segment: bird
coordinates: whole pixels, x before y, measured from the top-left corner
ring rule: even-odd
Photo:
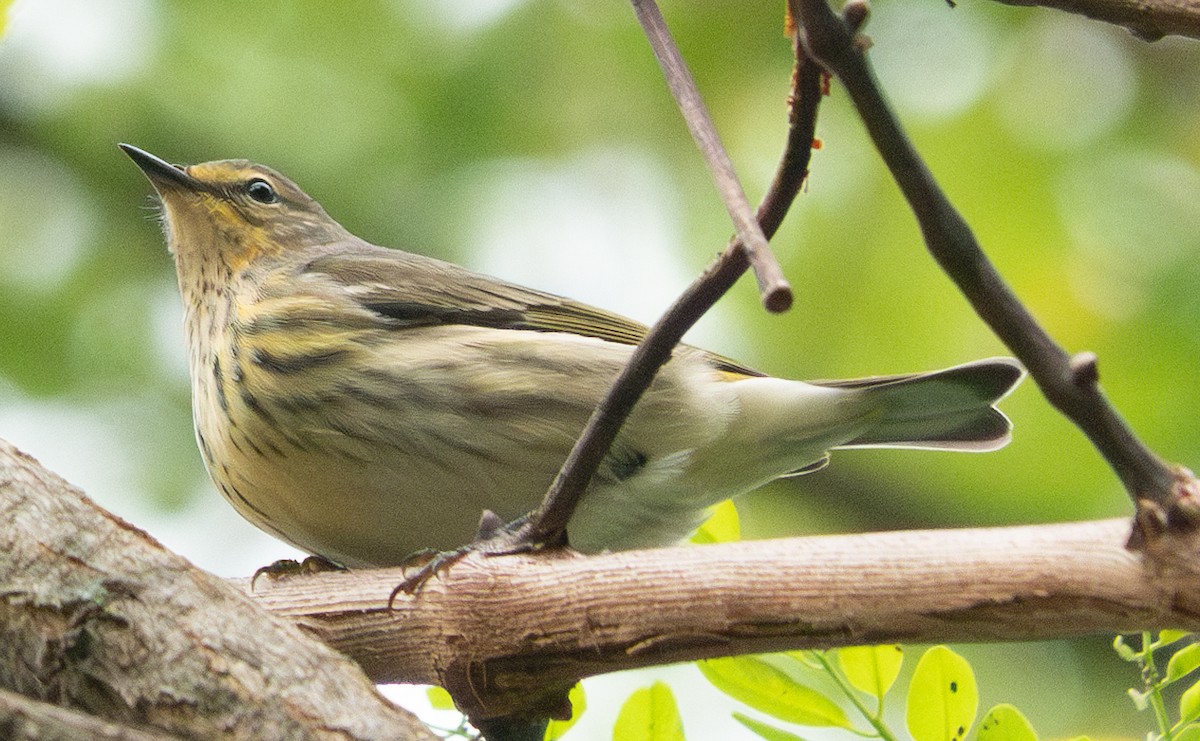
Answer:
[[[484,511],[514,520],[536,508],[590,415],[649,329],[604,309],[481,274],[434,258],[368,243],[349,232],[287,176],[240,158],[178,166],[131,145],[121,145],[158,193],[167,246],[174,259],[184,310],[196,438],[205,466],[222,495],[251,523],[302,550],[346,567],[397,566],[419,551],[452,549],[472,540]],[[781,478],[820,470],[834,449],[884,447],[981,452],[1001,448],[1011,439],[1011,421],[995,407],[1021,380],[1025,372],[1013,358],[989,358],[930,372],[810,383],[769,376],[721,355],[681,343],[629,416],[567,525],[568,545],[584,553],[668,546],[689,537],[714,505]]]

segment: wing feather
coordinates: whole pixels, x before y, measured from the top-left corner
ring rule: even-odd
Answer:
[[[362,306],[394,323],[397,328],[446,324],[460,324],[495,328],[571,333],[626,345],[638,345],[649,331],[647,326],[608,311],[556,295],[523,287],[473,272],[450,263],[410,253],[378,247],[357,239],[327,245],[324,254],[306,263],[303,272],[322,274],[350,290]],[[738,374],[756,376],[763,375],[729,359],[704,351],[716,368]]]

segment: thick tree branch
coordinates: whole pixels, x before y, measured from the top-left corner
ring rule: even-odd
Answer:
[[[0,737],[9,741],[172,741],[181,737],[140,729],[127,725],[104,720],[80,711],[44,702],[40,702],[10,691],[0,690]]]
[[[1200,39],[1200,3],[1196,0],[996,0],[1001,3],[1018,6],[1041,6],[1066,11],[1127,28],[1136,35],[1148,41],[1155,41],[1167,35],[1177,35]]]
[[[1125,520],[1073,524],[815,537],[643,551],[583,557],[565,551],[492,558],[474,554],[426,585],[417,597],[388,598],[403,574],[399,569],[314,574],[258,583],[255,601],[357,661],[373,681],[435,682],[449,688],[464,711],[479,719],[557,715],[561,693],[579,678],[626,668],[750,652],[866,643],[1045,639],[1089,633],[1177,628],[1200,631],[1200,534],[1170,530],[1137,553],[1123,547]],[[0,442],[0,673],[5,689],[76,708],[121,725],[143,725],[184,737],[252,737],[276,727],[279,737],[428,738],[422,727],[381,700],[359,670],[256,607],[220,581],[165,552],[144,533],[105,513],[37,464]]]
[[[582,677],[629,668],[752,652],[886,642],[1027,640],[1163,628],[1200,630],[1200,537],[1171,536],[1150,556],[1123,547],[1128,521],[1117,520],[1005,528],[897,532],[801,538],[631,552],[585,557],[563,553],[489,558],[472,555],[423,588],[417,598],[401,597],[389,609],[388,598],[401,570],[325,573],[260,584],[254,597],[271,611],[290,617],[339,650],[356,659],[374,680],[443,684],[470,715],[483,717],[553,710],[556,695]]]
[[[267,613],[229,585],[168,552],[145,533],[96,507],[80,492],[0,440],[0,688],[79,710],[121,726],[136,726],[186,738],[435,739],[415,718],[382,698],[358,667],[281,619]]]

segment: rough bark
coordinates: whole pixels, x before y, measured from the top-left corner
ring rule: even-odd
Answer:
[[[1195,535],[1163,535],[1142,553],[1126,549],[1129,520],[1000,528],[897,532],[760,541],[590,556],[470,556],[427,584],[415,598],[399,595],[390,609],[387,597],[403,576],[400,569],[318,574],[256,584],[255,598],[267,608],[302,623],[335,648],[356,659],[374,680],[443,684],[475,718],[520,713],[542,700],[541,712],[553,712],[560,692],[581,677],[635,667],[753,652],[889,642],[913,642],[1029,640],[1163,628],[1200,629],[1200,552]]]
[[[165,550],[144,532],[93,505],[82,493],[0,440],[0,687],[39,700],[83,711],[116,724],[153,729],[184,738],[379,739],[434,739],[421,723],[383,698],[355,664],[309,637],[286,620],[262,610],[237,589]]]
[[[9,741],[171,741],[180,737],[140,729],[107,721],[83,712],[35,700],[13,692],[0,690],[0,737]]]
[[[1066,11],[1127,28],[1141,38],[1152,41],[1171,34],[1200,39],[1200,3],[1195,0],[997,0],[1005,4],[1023,6],[1041,6]]]
[[[441,683],[475,720],[561,714],[564,691],[581,677],[627,668],[750,652],[882,642],[1025,640],[1165,628],[1200,629],[1200,543],[1194,529],[1164,527],[1136,551],[1125,547],[1130,522],[1115,520],[1020,527],[838,535],[584,556],[552,553],[499,557],[469,556],[429,582],[415,595],[388,599],[404,573],[397,569],[309,574],[279,579],[260,578],[250,600],[247,580],[232,586],[166,552],[146,534],[95,507],[83,495],[4,443],[0,445],[0,686],[124,725],[161,730],[181,737],[430,738],[425,728],[377,695],[369,681]],[[363,671],[308,637],[318,638],[358,662]]]

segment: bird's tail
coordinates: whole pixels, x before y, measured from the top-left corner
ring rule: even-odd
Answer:
[[[860,389],[877,403],[878,417],[865,433],[838,447],[898,447],[980,452],[998,449],[1010,441],[1012,424],[995,406],[1023,379],[1024,370],[1016,361],[1008,358],[994,358],[969,363],[934,372],[830,382],[816,382],[812,385],[848,389]]]

